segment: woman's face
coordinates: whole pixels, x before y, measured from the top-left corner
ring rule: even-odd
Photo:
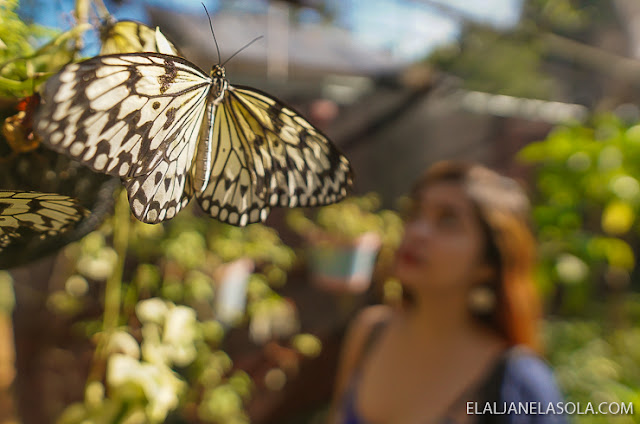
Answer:
[[[485,242],[482,229],[471,202],[460,183],[453,182],[435,182],[420,193],[406,221],[404,237],[396,254],[395,274],[406,287],[416,291],[432,292],[433,290],[466,289],[479,279],[479,273],[487,271],[484,259],[484,248]]]

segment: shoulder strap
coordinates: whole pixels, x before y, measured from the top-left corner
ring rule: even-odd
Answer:
[[[478,403],[479,408],[483,408],[485,404],[497,405],[501,409],[502,395],[502,388],[507,366],[511,361],[524,353],[523,349],[517,346],[506,349],[498,360],[492,372],[489,377],[485,382],[481,389],[481,395]],[[504,414],[483,414],[478,417],[478,424],[503,424],[507,422],[507,416]]]
[[[382,320],[375,323],[370,330],[362,347],[360,351],[359,356],[357,362],[357,367],[360,367],[365,357],[375,343],[382,331],[386,326],[388,324],[388,320]]]

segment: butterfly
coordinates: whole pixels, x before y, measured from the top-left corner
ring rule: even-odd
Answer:
[[[209,75],[189,61],[178,56],[152,52],[103,55],[66,66],[46,82],[41,92],[42,102],[35,119],[35,130],[50,148],[70,156],[96,171],[121,177],[127,191],[133,215],[142,222],[157,223],[173,218],[194,196],[204,211],[223,222],[239,226],[265,221],[272,207],[320,206],[336,202],[345,197],[352,182],[352,170],[349,161],[327,138],[296,111],[277,99],[255,88],[229,85],[223,65],[214,65]]]
[[[10,244],[28,234],[35,234],[42,238],[59,234],[71,228],[90,213],[74,199],[63,195],[30,191],[20,191],[0,190],[0,252]]]
[[[174,44],[167,39],[157,26],[155,30],[141,23],[135,21],[125,20],[118,21],[107,15],[99,29],[101,42],[100,55],[123,53],[146,52],[156,52],[178,56],[182,56]]]

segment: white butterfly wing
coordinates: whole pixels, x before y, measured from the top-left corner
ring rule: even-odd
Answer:
[[[203,210],[223,222],[241,226],[251,223],[264,221],[268,215],[270,209],[263,198],[258,195],[256,188],[257,177],[251,150],[247,137],[247,133],[237,125],[230,109],[226,107],[226,102],[216,105],[211,136],[211,168],[208,185],[202,190],[196,190],[195,194],[198,201]]]
[[[322,205],[338,201],[346,196],[347,189],[352,181],[352,173],[348,160],[316,129],[294,110],[262,92],[248,87],[229,87],[217,108],[214,123],[212,150],[213,168],[209,184],[204,191],[195,193],[202,208],[218,219],[236,225],[265,221],[271,206],[292,207]]]
[[[147,174],[128,179],[125,182],[131,208],[134,216],[145,223],[156,223],[172,218],[189,202],[191,195],[189,172],[195,166],[194,159],[197,146],[198,134],[201,128],[205,111],[203,104],[206,100],[199,97],[192,97],[181,106],[189,111],[185,116],[185,121],[178,126],[179,132],[174,132],[176,139],[170,145],[170,150],[165,152],[165,158],[159,161],[155,167]],[[206,92],[201,96],[206,97]]]
[[[42,95],[43,103],[36,115],[35,130],[47,145],[57,151],[68,154],[96,171],[134,180],[126,182],[134,215],[143,222],[159,222],[173,208],[186,203],[183,195],[186,176],[189,171],[197,144],[197,135],[201,124],[211,80],[193,64],[180,58],[156,53],[131,53],[96,57],[80,63],[68,65],[46,82]]]

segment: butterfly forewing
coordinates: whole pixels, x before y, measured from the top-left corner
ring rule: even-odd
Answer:
[[[36,130],[46,144],[58,151],[67,153],[97,171],[134,180],[126,182],[135,217],[146,222],[158,222],[163,208],[168,210],[184,203],[180,200],[184,190],[184,175],[190,170],[210,85],[210,78],[195,67],[176,57],[149,53],[101,56],[76,64],[69,65],[47,81],[43,94],[45,101],[38,114]]]
[[[35,129],[47,144],[55,150],[67,153],[96,171],[123,177],[131,177],[149,173],[167,154],[176,153],[171,147],[179,138],[183,125],[190,121],[190,115],[196,109],[203,108],[209,88],[209,78],[198,70],[173,59],[179,59],[157,53],[99,56],[77,64],[70,64],[46,82],[42,96],[44,100],[36,117],[37,124]],[[197,107],[183,107],[195,103]]]

